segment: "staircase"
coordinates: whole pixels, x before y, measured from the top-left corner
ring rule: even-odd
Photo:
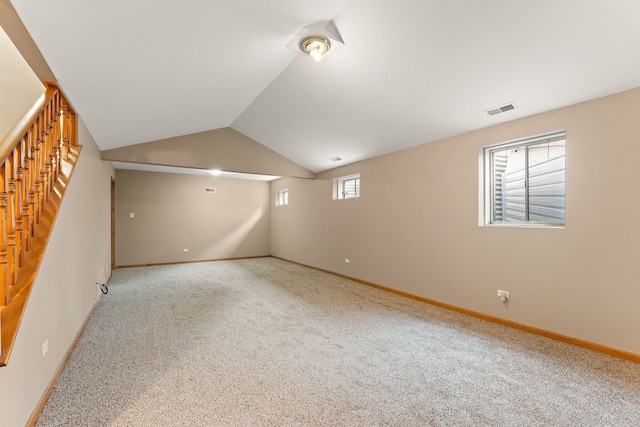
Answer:
[[[66,188],[81,150],[77,143],[77,125],[75,113],[57,85],[46,81],[46,90],[27,114],[0,143],[0,352],[0,366],[6,366],[41,262]]]

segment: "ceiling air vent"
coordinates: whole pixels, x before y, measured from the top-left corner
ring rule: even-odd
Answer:
[[[485,110],[487,114],[492,116],[512,110],[516,109],[516,107],[514,103],[509,103],[503,105],[486,110]]]
[[[204,192],[207,193],[214,193],[216,192],[216,188],[212,187],[204,187]]]

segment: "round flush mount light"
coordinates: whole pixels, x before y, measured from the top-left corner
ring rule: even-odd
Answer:
[[[312,57],[316,61],[320,61],[325,53],[327,53],[331,45],[329,40],[325,38],[318,36],[311,36],[302,40],[300,44],[300,49],[306,54]]]

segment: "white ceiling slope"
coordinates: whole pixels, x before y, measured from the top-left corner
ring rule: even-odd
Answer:
[[[350,0],[281,0],[276,3],[262,0],[108,1],[65,0],[53,1],[11,0],[48,63],[102,150],[229,126],[315,172],[636,87],[640,87],[640,2],[636,0]],[[332,21],[346,44],[327,61],[318,63],[285,47],[303,26]],[[517,110],[490,117],[483,110],[513,101]],[[342,163],[332,163],[328,158],[340,156]]]

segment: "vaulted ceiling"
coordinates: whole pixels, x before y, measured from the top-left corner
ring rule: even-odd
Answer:
[[[48,63],[102,151],[204,131],[230,127],[315,172],[640,86],[640,2],[636,0],[324,0],[318,3],[306,0],[189,0],[179,1],[126,0],[104,1],[65,0],[52,1],[10,0]],[[286,46],[305,25],[324,25],[331,21],[345,45],[325,61],[318,62]],[[484,110],[514,101],[518,109],[492,117]],[[338,164],[329,160],[337,155],[343,159]]]

